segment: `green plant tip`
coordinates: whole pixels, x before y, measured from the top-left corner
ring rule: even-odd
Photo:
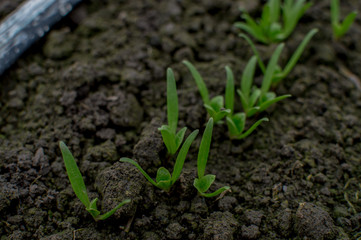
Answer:
[[[284,41],[286,39],[291,35],[293,31],[300,19],[308,8],[312,5],[311,2],[307,2],[304,0],[284,0],[282,5],[280,0],[270,0],[264,5],[263,9],[262,14],[260,19],[256,21],[251,16],[246,13],[241,14],[245,22],[236,22],[235,26],[246,32],[251,35],[260,42],[267,44]]]
[[[131,200],[127,199],[123,201],[114,208],[108,212],[102,215],[100,213],[97,209],[97,203],[98,199],[96,198],[91,201],[89,199],[84,181],[82,176],[77,165],[73,156],[68,148],[64,142],[60,140],[59,145],[63,158],[68,176],[69,180],[74,191],[76,195],[86,208],[87,211],[91,214],[95,221],[104,220],[111,216],[117,210],[125,204],[130,203]]]
[[[345,17],[343,21],[340,21],[340,4],[339,0],[331,0],[331,22],[333,33],[334,39],[338,39],[345,35],[348,31],[355,20],[357,15],[357,11],[354,11],[350,13]]]
[[[229,187],[227,186],[223,187],[212,193],[206,193],[206,192],[210,187],[213,183],[216,177],[215,175],[204,175],[207,162],[210,148],[213,128],[213,118],[210,118],[206,126],[206,128],[203,134],[201,142],[199,149],[197,162],[198,178],[195,178],[193,184],[194,186],[198,191],[201,196],[208,197],[212,197],[216,196],[229,189]]]
[[[127,158],[122,158],[118,161],[122,162],[129,163],[135,166],[151,184],[163,190],[168,192],[173,185],[178,179],[180,175],[189,149],[192,143],[198,134],[199,130],[195,130],[189,135],[180,150],[177,157],[174,167],[172,175],[170,173],[166,168],[162,167],[158,169],[155,182],[142,168],[137,162],[131,159]]]
[[[223,96],[216,96],[210,99],[207,87],[201,76],[197,70],[193,65],[193,64],[188,61],[184,60],[183,62],[189,70],[196,83],[204,104],[204,106],[207,111],[209,115],[213,119],[215,123],[219,122],[229,114],[233,111],[234,88],[233,79],[233,74],[228,67],[226,67],[227,79],[226,89],[226,93],[225,102]]]
[[[170,155],[174,155],[179,148],[183,141],[185,133],[187,129],[186,127],[182,128],[178,133],[176,132],[178,123],[178,100],[177,93],[176,84],[173,72],[171,68],[167,68],[167,111],[168,125],[163,125],[158,129],[161,133],[164,143]]]

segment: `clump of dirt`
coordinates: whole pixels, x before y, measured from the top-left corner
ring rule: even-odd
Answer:
[[[361,220],[360,184],[361,128],[361,93],[358,85],[361,45],[359,41],[361,31],[360,16],[347,35],[337,42],[332,39],[328,0],[317,1],[307,12],[286,44],[280,63],[284,64],[310,29],[316,27],[321,30],[312,40],[294,70],[275,90],[279,94],[292,93],[292,98],[280,102],[258,117],[267,116],[271,121],[263,124],[252,135],[241,141],[229,141],[226,125],[214,125],[211,150],[206,171],[217,176],[211,190],[228,184],[233,189],[220,199],[206,199],[198,196],[193,184],[196,173],[196,162],[201,133],[191,146],[180,178],[168,193],[154,187],[130,164],[118,162],[119,157],[133,157],[153,177],[160,165],[172,169],[175,157],[168,157],[158,127],[166,123],[166,67],[172,67],[176,76],[179,99],[179,127],[188,126],[187,134],[198,128],[203,132],[208,117],[193,79],[181,61],[187,59],[193,62],[204,78],[212,96],[224,93],[226,75],[223,67],[229,65],[234,71],[237,87],[244,67],[253,54],[245,40],[238,37],[239,30],[232,26],[239,19],[239,6],[257,16],[263,6],[257,1],[176,1],[122,1],[86,1],[26,54],[1,78],[0,103],[0,234],[5,239],[269,239],[354,239],[360,236]],[[65,141],[77,160],[91,198],[99,197],[99,210],[107,211],[126,198],[131,198],[132,202],[116,212],[110,219],[102,222],[95,222],[75,195],[69,183],[58,145],[59,140]],[[342,4],[342,11],[346,13],[361,7],[360,2],[355,0]],[[275,46],[257,45],[265,61],[269,59]],[[261,72],[257,71],[255,82],[262,80]],[[239,101],[235,110],[242,110]]]

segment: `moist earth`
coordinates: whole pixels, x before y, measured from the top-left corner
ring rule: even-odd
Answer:
[[[238,87],[241,74],[252,53],[247,43],[238,36],[239,31],[232,24],[240,19],[240,7],[257,17],[261,12],[263,1],[200,0],[138,1],[85,1],[34,46],[10,69],[1,77],[0,102],[0,239],[245,239],[356,239],[361,236],[361,110],[360,78],[361,74],[361,21],[360,14],[348,34],[338,41],[333,41],[328,0],[316,1],[303,17],[286,44],[279,63],[284,65],[308,31],[316,27],[320,30],[310,42],[298,64],[286,79],[273,90],[279,95],[290,93],[292,97],[277,104],[251,121],[267,116],[271,122],[262,123],[255,132],[244,140],[229,140],[225,124],[214,127],[211,149],[206,171],[217,176],[211,191],[228,184],[232,191],[219,198],[207,199],[199,196],[192,183],[196,175],[196,162],[200,135],[190,148],[181,177],[168,193],[154,187],[130,164],[118,162],[120,157],[133,157],[153,177],[160,166],[173,167],[174,157],[168,157],[158,128],[166,122],[166,68],[171,67],[175,73],[179,98],[179,127],[187,126],[189,132],[200,128],[202,134],[207,118],[201,98],[190,74],[181,61],[185,59],[192,61],[203,77],[212,96],[224,94],[226,74],[223,68],[227,65],[233,69]],[[100,210],[105,213],[125,198],[133,199],[131,203],[123,207],[107,220],[95,223],[71,189],[58,145],[60,139],[65,142],[77,160],[91,199],[98,197]],[[361,10],[361,1],[342,2],[342,16],[353,10]],[[276,45],[265,46],[256,44],[263,59],[268,61]],[[262,81],[261,72],[257,69],[255,83]],[[235,109],[241,110],[239,99]]]

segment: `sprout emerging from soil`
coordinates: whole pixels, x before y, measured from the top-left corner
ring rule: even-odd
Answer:
[[[188,61],[183,61],[183,62],[187,67],[191,73],[196,83],[204,103],[204,107],[205,107],[209,115],[213,118],[215,123],[219,122],[221,120],[227,115],[232,112],[231,111],[231,110],[227,108],[230,103],[231,102],[233,107],[233,100],[231,101],[232,96],[231,97],[227,91],[229,89],[226,87],[226,109],[224,106],[224,100],[223,96],[215,96],[214,98],[210,99],[208,91],[206,86],[201,76],[194,66]],[[227,82],[227,86],[231,84]]]
[[[199,131],[200,130],[194,130],[188,137],[184,143],[178,154],[174,167],[172,176],[170,173],[166,168],[162,167],[158,169],[156,177],[156,181],[155,181],[142,169],[138,163],[131,159],[127,158],[121,158],[119,161],[133,164],[144,176],[147,180],[155,186],[166,191],[169,191],[171,187],[178,179],[182,171],[185,159],[191,144],[193,142]]]
[[[268,44],[276,42],[280,42],[286,39],[290,36],[297,24],[300,19],[308,8],[312,5],[310,2],[306,2],[306,0],[285,0],[281,7],[281,0],[269,0],[264,6],[261,18],[257,22],[247,13],[243,13],[242,18],[247,22],[236,22],[235,26],[246,32],[251,35],[256,39],[264,44]],[[282,24],[281,22],[280,17],[282,17]]]
[[[68,148],[64,142],[60,141],[59,145],[61,150],[66,169],[71,185],[76,195],[79,199],[85,206],[87,211],[91,214],[95,221],[104,220],[114,214],[116,210],[117,210],[125,204],[132,202],[130,199],[127,199],[118,204],[117,206],[108,212],[102,215],[100,213],[97,209],[97,204],[98,198],[96,198],[91,201],[89,199],[84,181],[77,165],[73,156]]]
[[[232,70],[226,65],[227,80],[226,93],[226,107],[232,111],[226,118],[226,120],[230,136],[230,138],[235,139],[242,139],[246,137],[252,133],[257,127],[260,123],[264,121],[268,121],[268,118],[263,118],[259,120],[255,123],[244,133],[243,132],[245,127],[246,121],[246,114],[242,112],[243,113],[238,113],[234,114],[234,76]],[[251,66],[247,65],[242,77],[242,83],[246,86],[242,86],[242,89],[250,90],[252,83],[253,76],[254,72],[255,64]],[[259,110],[259,107],[252,107],[257,111]],[[249,92],[244,95],[249,96]],[[248,68],[253,67],[253,70]]]
[[[282,42],[277,48],[273,54],[267,66],[263,80],[260,89],[255,86],[252,87],[252,84],[255,68],[257,61],[257,57],[253,56],[248,62],[243,74],[241,81],[241,89],[237,90],[237,92],[240,96],[243,108],[245,113],[247,117],[250,117],[257,113],[261,112],[265,110],[271,105],[286,98],[292,96],[288,94],[277,97],[275,93],[269,91],[272,83],[272,77],[276,71],[278,59],[283,49],[284,45]],[[266,119],[261,119],[262,121],[266,121]]]
[[[286,78],[295,66],[305,49],[307,45],[312,38],[318,31],[318,29],[311,29],[313,30],[309,31],[289,60],[283,70],[278,64],[276,67],[276,69],[272,77],[272,84],[277,84],[285,78]],[[254,53],[257,58],[259,66],[264,74],[266,73],[266,69],[265,65],[261,59],[260,55],[254,44],[249,37],[244,34],[240,34],[240,36],[246,40],[250,45]]]
[[[340,23],[340,5],[339,0],[331,0],[331,21],[333,33],[333,35],[335,39],[339,39],[341,37],[346,34],[349,29],[354,21],[357,15],[357,11],[354,11],[347,15],[344,20]]]
[[[219,189],[212,193],[206,193],[206,192],[210,187],[215,180],[216,176],[211,174],[205,175],[205,170],[209,153],[212,135],[213,125],[213,118],[210,118],[206,126],[201,142],[199,149],[197,162],[198,178],[195,178],[193,185],[197,189],[201,196],[208,197],[213,197],[218,195],[224,192],[225,191],[230,189],[230,187],[229,186],[225,186]]]
[[[175,80],[173,72],[171,68],[167,68],[167,111],[168,125],[163,125],[158,129],[161,133],[162,137],[168,151],[168,153],[172,155],[176,153],[182,142],[184,137],[184,135],[187,129],[186,127],[182,128],[178,133],[176,132],[178,123],[178,100]]]
[[[246,116],[251,116],[259,112],[263,111],[272,104],[285,98],[291,95],[280,96],[282,97],[276,97],[274,93],[268,92],[270,85],[266,89],[266,86],[263,86],[265,92],[262,96],[262,91],[254,86],[252,94],[250,94],[256,62],[256,58],[254,58],[244,71],[241,84],[243,84],[242,91],[238,90],[241,96],[242,103],[245,113],[234,113],[234,76],[232,70],[227,66],[225,67],[227,79],[225,94],[225,109],[223,106],[224,101],[223,96],[216,96],[210,101],[208,91],[204,82],[199,73],[191,63],[187,61],[182,62],[187,66],[196,82],[208,113],[215,123],[226,117],[227,126],[229,130],[230,138],[235,139],[241,139],[246,137],[254,131],[261,122],[268,121],[268,118],[263,118],[254,123],[246,132],[243,132],[246,124]],[[275,64],[270,64],[268,72],[263,82],[263,85],[268,84],[275,70]],[[280,53],[273,58],[277,58],[272,63],[277,62]]]

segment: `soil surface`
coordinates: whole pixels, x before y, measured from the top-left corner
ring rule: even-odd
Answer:
[[[198,128],[203,133],[207,115],[193,79],[181,61],[187,59],[196,66],[204,78],[212,96],[223,94],[226,79],[224,65],[232,67],[238,83],[244,66],[253,54],[247,43],[238,36],[239,30],[233,27],[233,23],[240,20],[239,7],[247,9],[254,17],[260,14],[263,1],[197,0],[92,1],[83,2],[76,10],[30,50],[1,78],[0,115],[0,240],[11,239],[241,239],[356,239],[361,236],[361,95],[359,78],[361,74],[361,14],[347,35],[337,42],[332,39],[328,0],[318,1],[308,10],[291,37],[287,40],[280,64],[284,64],[309,30],[316,27],[320,30],[310,43],[295,69],[275,90],[279,95],[289,93],[293,96],[277,104],[265,113],[250,120],[265,116],[270,117],[270,122],[262,123],[257,131],[242,141],[229,141],[226,125],[215,125],[211,149],[206,172],[217,176],[211,190],[228,184],[233,189],[220,199],[200,197],[193,186],[198,148],[201,137],[201,133],[190,148],[181,177],[168,193],[153,187],[132,165],[118,162],[120,157],[132,157],[153,177],[160,165],[171,169],[174,161],[168,158],[158,127],[166,123],[166,67],[172,67],[176,76],[180,108],[179,127],[188,126],[187,134]],[[101,211],[106,212],[126,198],[131,198],[132,202],[118,210],[110,219],[96,223],[75,195],[69,183],[58,145],[60,139],[66,143],[76,158],[91,198],[98,197]],[[342,16],[355,9],[361,10],[361,1],[342,1]],[[267,46],[256,45],[265,61],[269,59],[276,45]],[[262,75],[258,69],[255,82],[260,82]],[[240,109],[238,98],[236,108]]]

